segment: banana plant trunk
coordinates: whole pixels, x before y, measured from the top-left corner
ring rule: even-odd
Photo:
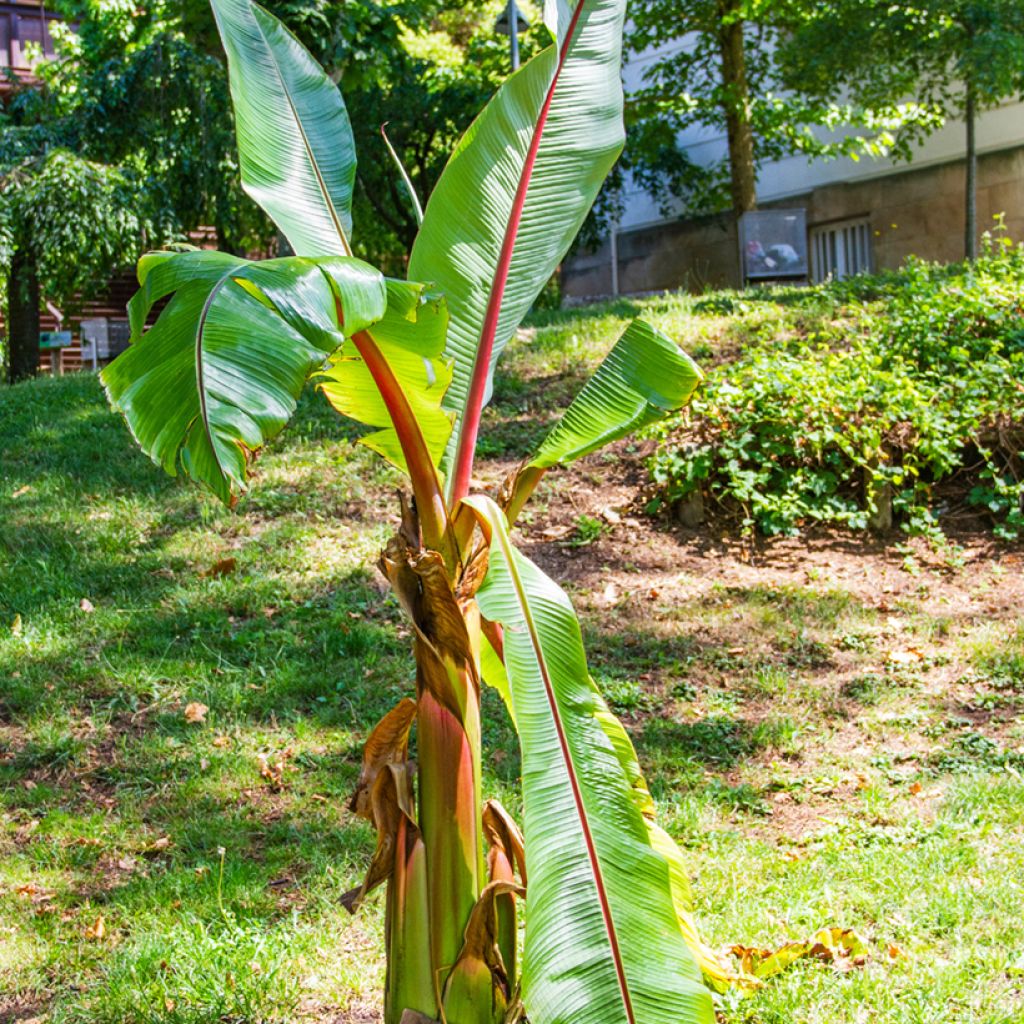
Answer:
[[[504,975],[475,945],[471,924],[488,882],[484,853],[481,754],[479,653],[481,630],[480,617],[471,595],[459,597],[442,554],[418,546],[416,526],[406,507],[406,528],[388,544],[379,564],[415,628],[416,694],[416,822],[403,820],[395,845],[395,867],[388,883],[388,967],[385,1024],[408,1024],[409,1020],[436,1020],[451,1024],[496,1024],[504,1017],[509,995]]]

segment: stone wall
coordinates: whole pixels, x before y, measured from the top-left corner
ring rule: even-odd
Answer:
[[[854,218],[869,217],[874,269],[897,268],[909,254],[946,263],[963,257],[964,162],[958,161],[918,169],[911,168],[869,180],[828,185],[765,207],[806,207],[808,228]],[[697,292],[708,287],[735,287],[741,283],[736,228],[731,214],[666,223],[618,234],[619,293],[626,294],[684,287]],[[995,216],[1002,213],[1011,238],[1024,241],[1024,146],[985,155],[979,158],[977,210],[979,233],[991,227]],[[610,243],[605,242],[598,250],[579,253],[563,265],[563,293],[572,298],[608,295],[612,292]]]

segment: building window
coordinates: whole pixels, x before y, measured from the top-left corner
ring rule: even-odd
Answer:
[[[812,228],[810,234],[813,281],[819,282],[829,279],[842,279],[871,270],[871,251],[869,222],[866,217]]]

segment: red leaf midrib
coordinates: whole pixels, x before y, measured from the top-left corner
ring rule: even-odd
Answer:
[[[456,455],[452,491],[452,506],[468,494],[474,456],[497,327],[512,260],[525,205],[525,201],[543,134],[560,76],[576,33],[580,17],[588,0],[578,0],[559,53],[559,60],[532,134],[500,251],[476,354],[472,378],[463,413],[460,438]]]

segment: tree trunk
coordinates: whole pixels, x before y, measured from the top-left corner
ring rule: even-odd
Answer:
[[[976,133],[976,95],[974,85],[968,81],[966,89],[965,118],[966,129],[965,218],[965,259],[974,260],[977,255],[977,166]]]
[[[38,373],[40,357],[39,339],[40,329],[40,292],[36,266],[32,257],[19,248],[13,253],[8,284],[9,295],[8,370],[9,383],[34,376]]]
[[[756,179],[753,136],[743,34],[744,22],[740,12],[740,0],[719,0],[718,7],[719,29],[719,46],[721,57],[722,77],[725,94],[723,105],[727,130],[730,172],[730,184],[733,210],[737,217],[756,207]]]

